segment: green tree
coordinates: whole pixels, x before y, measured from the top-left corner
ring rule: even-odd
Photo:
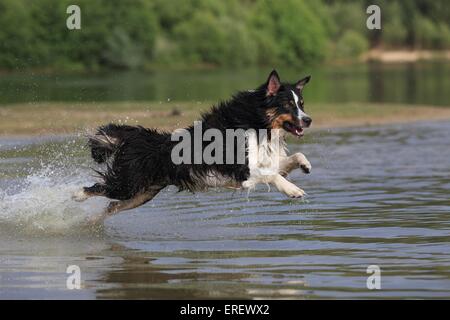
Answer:
[[[323,59],[326,55],[327,31],[322,20],[324,17],[317,16],[315,10],[311,9],[311,5],[321,5],[320,2],[315,3],[299,0],[273,1],[259,0],[255,6],[253,16],[253,26],[261,35],[258,39],[258,47],[264,54],[267,58],[268,54],[276,55],[275,61],[281,61],[287,65],[299,65],[317,62]],[[274,45],[267,45],[261,41],[269,41],[274,43]],[[260,55],[259,62],[265,64],[262,60]]]
[[[7,68],[11,68],[27,66],[31,64],[30,59],[32,55],[32,48],[30,45],[30,41],[32,38],[30,23],[30,13],[25,5],[24,1],[8,0],[0,0],[0,67]]]

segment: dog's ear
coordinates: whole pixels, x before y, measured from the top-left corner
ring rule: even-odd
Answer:
[[[298,81],[295,85],[296,89],[297,88],[301,93],[303,89],[306,84],[310,81],[311,77],[312,76],[308,76]]]
[[[278,74],[276,70],[273,70],[270,74],[267,81],[266,86],[266,95],[268,96],[272,96],[276,95],[281,85],[281,83]]]

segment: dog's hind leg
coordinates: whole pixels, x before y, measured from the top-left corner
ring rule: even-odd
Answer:
[[[78,202],[81,202],[86,200],[91,197],[96,196],[105,196],[106,188],[105,190],[105,185],[98,183],[97,183],[90,187],[83,187],[83,188],[72,195],[72,199]]]
[[[162,187],[158,186],[153,186],[152,188],[141,193],[132,198],[127,200],[115,201],[110,202],[108,206],[102,214],[91,219],[91,223],[96,223],[105,219],[108,217],[118,213],[122,211],[133,209],[142,205],[146,203],[155,197],[165,186]]]

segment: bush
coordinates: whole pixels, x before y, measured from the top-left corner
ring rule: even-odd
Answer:
[[[368,49],[369,44],[366,38],[360,34],[352,30],[347,30],[343,35],[337,42],[336,47],[335,53],[337,58],[357,58]]]
[[[385,43],[393,47],[399,47],[405,44],[407,36],[407,32],[406,28],[402,25],[402,9],[398,2],[391,2],[386,4],[387,9],[383,11],[382,20],[383,18],[382,33],[382,37]]]
[[[283,1],[272,1],[260,0],[256,5],[252,19],[252,25],[256,32],[262,34],[257,40],[258,49],[263,53],[258,56],[259,64],[267,64],[273,61],[279,61],[284,64],[296,66],[318,62],[324,58],[326,54],[325,50],[328,36],[322,22],[323,17],[317,16],[310,6],[322,4],[302,1],[289,0]],[[264,43],[263,41],[271,42],[271,44]]]
[[[436,46],[440,49],[450,49],[450,29],[449,25],[441,22],[437,26],[438,34],[438,38]]]
[[[82,13],[82,30],[68,32],[66,44],[70,47],[70,55],[74,61],[80,61],[89,68],[94,68],[98,66],[130,68],[134,68],[143,65],[145,60],[153,57],[157,27],[156,17],[147,1],[141,0],[123,0],[119,2],[113,2],[106,0],[78,0]]]
[[[327,58],[328,52],[338,58],[355,57],[367,50],[369,40],[372,46],[384,43],[391,47],[412,46],[429,49],[448,49],[450,45],[450,11],[446,0],[377,0],[382,9],[382,32],[368,31],[365,27],[366,18],[365,7],[371,1],[331,0],[226,0],[123,0],[119,1],[103,0],[77,0],[82,16],[82,30],[70,31],[66,28],[66,7],[74,2],[70,0],[0,0],[0,69],[7,69],[33,67],[78,70],[85,69],[96,70],[100,68],[122,68],[131,69],[147,65],[163,64],[170,67],[182,67],[200,64],[228,67],[259,65],[283,65],[296,66],[320,62]]]
[[[136,65],[136,52],[138,47],[142,49],[142,54],[151,59],[153,52],[155,35],[157,28],[156,19],[147,0],[125,0],[115,3],[105,0],[78,0],[77,4],[81,9],[81,30],[68,30],[66,26],[66,8],[73,2],[69,0],[41,0],[37,1],[17,0],[0,0],[0,41],[2,48],[0,55],[0,67],[13,67],[18,65],[48,67],[54,66],[68,68],[72,65],[79,70],[81,64],[86,68],[95,68],[100,65],[105,65],[115,67],[119,64],[125,67],[131,67]],[[124,60],[130,54],[128,63]],[[139,59],[140,64],[144,59]]]
[[[353,2],[335,1],[330,7],[331,20],[335,21],[337,25],[332,29],[333,31],[332,36],[337,38],[342,36],[346,31],[351,30],[357,32],[364,33],[366,30],[366,22],[367,16],[365,13],[365,8],[362,1],[357,2]]]
[[[223,27],[227,30],[226,37],[227,50],[225,52],[225,64],[235,67],[254,65],[257,59],[257,49],[256,42],[249,30],[249,28],[243,23],[238,23],[230,19],[225,19],[222,23]]]
[[[436,27],[434,23],[430,20],[420,15],[416,19],[414,26],[415,26],[415,46],[418,48],[423,48],[427,49],[435,47],[439,42],[439,31]]]
[[[181,54],[185,61],[197,63],[201,62],[220,65],[226,62],[227,39],[226,32],[222,27],[220,22],[209,12],[197,12],[192,18],[177,25],[174,31],[175,39],[178,41]]]
[[[122,28],[116,27],[106,41],[106,46],[103,57],[105,63],[113,67],[128,69],[132,69],[144,64],[143,63],[144,59],[143,51],[142,47],[137,44],[133,42],[128,33],[123,30]]]
[[[9,0],[0,0],[0,67],[8,68],[12,68],[31,65],[29,60],[32,55],[32,49],[30,46],[30,41],[32,38],[30,23],[30,13],[23,1]]]

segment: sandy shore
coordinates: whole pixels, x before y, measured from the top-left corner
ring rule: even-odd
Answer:
[[[53,103],[23,104],[0,106],[0,136],[25,135],[69,134],[89,131],[102,124],[110,122],[123,123],[148,127],[156,127],[168,130],[184,127],[199,118],[200,112],[208,110],[212,104],[206,103],[183,103],[133,102],[119,103],[93,103],[71,104]],[[307,106],[307,112],[313,117],[313,128],[317,129],[341,127],[368,126],[397,123],[406,123],[418,121],[450,120],[450,108],[443,107],[385,104],[364,104],[352,103],[350,104],[315,104]]]
[[[450,60],[450,50],[440,50],[442,51],[434,50],[435,51],[427,50],[388,50],[372,49],[362,56],[362,61],[377,61],[385,63],[396,63],[415,62],[423,60]]]

